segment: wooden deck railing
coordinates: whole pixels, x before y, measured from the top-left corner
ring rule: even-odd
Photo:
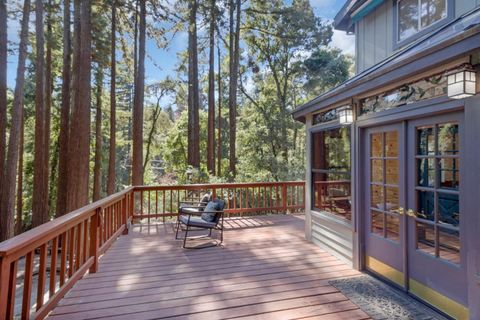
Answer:
[[[304,182],[281,182],[277,183],[206,184],[200,185],[165,186],[150,187],[144,186],[129,188],[56,219],[6,241],[0,243],[0,319],[10,319],[14,317],[43,319],[78,280],[88,271],[92,273],[97,271],[99,258],[120,235],[128,233],[128,225],[132,219],[151,218],[173,216],[177,214],[179,202],[209,191],[216,197],[225,199],[227,203],[226,212],[230,214],[298,211],[304,208],[305,187]],[[15,305],[21,306],[18,313],[15,309]],[[21,291],[21,296],[16,293],[18,287]]]
[[[268,213],[282,212],[286,213],[288,211],[293,212],[304,209],[305,183],[301,181],[299,182],[242,183],[210,184],[199,184],[172,186],[150,186],[136,187],[134,191],[134,200],[135,208],[133,218],[149,218],[169,217],[176,216],[179,204],[183,201],[199,200],[205,193],[209,193],[215,198],[220,198],[225,200],[226,204],[225,213],[229,216],[233,214]]]

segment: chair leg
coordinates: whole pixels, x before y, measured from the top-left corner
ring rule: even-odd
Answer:
[[[183,244],[183,248],[186,248],[186,242],[188,234],[189,227],[188,223],[186,226],[186,230],[184,239]]]
[[[209,232],[209,237],[213,236],[212,235],[212,230],[210,227]]]
[[[177,219],[176,226],[176,233],[175,238],[177,241],[178,237],[178,234],[180,226],[180,221],[181,220]]]

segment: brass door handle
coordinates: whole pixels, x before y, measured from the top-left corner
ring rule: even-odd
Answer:
[[[397,210],[398,214],[401,215],[405,215],[405,209],[403,207],[399,207]]]
[[[418,218],[418,217],[414,210],[410,209],[408,209],[407,214],[409,217]]]

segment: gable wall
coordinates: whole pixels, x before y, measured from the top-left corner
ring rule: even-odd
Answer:
[[[356,72],[358,73],[380,62],[389,56],[394,52],[393,46],[394,40],[394,28],[393,23],[394,7],[393,5],[395,0],[387,0],[355,25],[356,43]],[[480,5],[480,0],[455,0],[455,17],[458,17],[467,12]]]

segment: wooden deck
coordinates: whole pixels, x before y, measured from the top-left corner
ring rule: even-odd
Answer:
[[[232,318],[251,319],[368,319],[366,314],[328,283],[330,279],[357,276],[359,273],[316,246],[304,241],[304,222],[302,216],[279,215],[248,218],[233,218],[228,220],[223,247],[216,247],[199,250],[181,249],[181,241],[174,239],[173,224],[134,225],[128,236],[121,236],[100,260],[98,273],[87,275],[79,281],[51,313],[49,319],[155,319],[164,318],[187,319],[228,319]]]

